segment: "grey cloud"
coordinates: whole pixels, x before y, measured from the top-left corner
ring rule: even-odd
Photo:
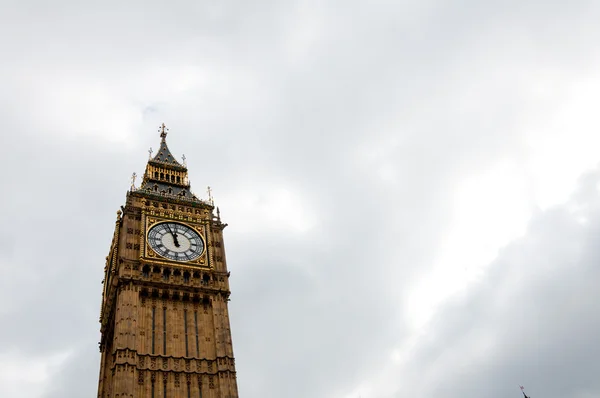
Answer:
[[[466,297],[456,299],[454,303],[444,306],[430,327],[411,363],[416,369],[432,376],[426,377],[422,390],[425,395],[447,397],[484,395],[491,397],[500,397],[518,393],[518,384],[526,384],[531,396],[559,397],[597,396],[599,392],[596,336],[600,329],[600,319],[596,312],[599,251],[596,244],[600,223],[600,197],[596,188],[600,179],[597,171],[583,178],[579,190],[570,202],[539,214],[533,219],[525,236],[502,250],[483,278]],[[575,205],[586,208],[577,214],[572,214],[568,209]],[[414,386],[403,386],[398,389],[404,392],[416,390]],[[584,216],[588,221],[582,224],[577,220]]]

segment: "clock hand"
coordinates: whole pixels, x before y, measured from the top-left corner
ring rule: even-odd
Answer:
[[[177,234],[172,231],[169,224],[167,223],[166,225],[169,231],[173,237],[175,247],[180,247],[180,245],[177,239]]]

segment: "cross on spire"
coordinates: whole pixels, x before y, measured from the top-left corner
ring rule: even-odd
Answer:
[[[165,142],[166,137],[169,129],[166,127],[164,123],[163,122],[158,131],[161,132],[160,137],[162,138],[162,142]]]

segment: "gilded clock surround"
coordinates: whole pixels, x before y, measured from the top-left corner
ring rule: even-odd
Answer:
[[[220,215],[210,196],[208,200],[200,199],[192,193],[187,175],[187,167],[176,161],[166,145],[166,129],[163,124],[161,131],[161,146],[156,155],[149,160],[140,188],[133,185],[127,196],[125,205],[118,211],[114,234],[106,262],[103,295],[100,315],[101,331],[100,351],[101,359],[98,398],[126,397],[145,398],[163,397],[238,398],[237,382],[229,322],[228,303],[230,295],[229,277],[223,244],[223,229],[228,225],[221,222]],[[177,222],[194,229],[204,241],[203,253],[195,260],[184,262],[170,260],[159,256],[148,245],[147,236],[151,227],[162,222]]]
[[[152,249],[148,239],[149,231],[155,226],[161,223],[168,222],[175,222],[186,226],[197,232],[203,242],[203,251],[197,259],[191,260],[184,262],[178,261],[178,263],[191,265],[195,265],[203,267],[210,267],[209,263],[206,257],[206,245],[207,225],[206,223],[198,225],[189,224],[178,219],[168,218],[160,218],[146,217],[146,230],[144,240],[145,240],[144,249],[144,257],[151,259],[162,259],[165,261],[172,261],[167,259],[166,259]]]

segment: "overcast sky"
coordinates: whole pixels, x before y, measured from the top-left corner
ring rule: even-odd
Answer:
[[[159,146],[158,126],[164,121],[170,129],[168,143],[175,156],[186,155],[193,191],[204,198],[209,184],[226,223],[225,240],[231,277],[231,322],[241,398],[287,398],[520,397],[519,384],[534,398],[597,398],[600,394],[600,123],[600,1],[400,1],[115,1],[91,2],[2,0],[0,4],[0,97],[2,194],[0,201],[0,397],[14,398],[82,398],[96,395],[100,356],[98,349],[102,271],[114,229],[115,213],[124,202],[132,172],[143,173],[149,148]]]

